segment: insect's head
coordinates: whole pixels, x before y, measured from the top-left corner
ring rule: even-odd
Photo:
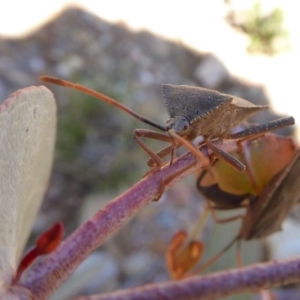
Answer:
[[[167,131],[172,130],[179,135],[182,136],[186,135],[189,131],[190,127],[190,125],[187,119],[183,116],[178,116],[171,118],[167,121],[166,126]]]

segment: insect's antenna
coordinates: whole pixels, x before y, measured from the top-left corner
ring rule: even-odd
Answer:
[[[68,81],[53,77],[49,76],[41,76],[39,79],[42,81],[48,82],[59,85],[75,89],[87,94],[88,94],[116,107],[126,112],[132,116],[143,122],[156,128],[163,131],[167,131],[166,126],[161,125],[156,122],[142,116],[136,113],[115,100],[101,93],[88,88],[82,85],[74,83]]]
[[[193,271],[191,275],[190,273],[189,276],[198,274],[202,272],[213,264],[228,250],[240,239],[240,236],[238,235],[227,245],[218,253],[211,258],[198,268]]]

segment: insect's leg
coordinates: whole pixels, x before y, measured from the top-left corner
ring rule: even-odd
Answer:
[[[168,133],[175,139],[180,143],[186,147],[195,157],[201,161],[202,165],[202,167],[206,169],[213,177],[217,179],[218,177],[216,173],[212,167],[211,166],[210,159],[205,156],[196,146],[187,140],[180,136],[172,130],[169,130]]]
[[[155,201],[155,202],[159,200],[164,192],[166,186],[173,180],[177,177],[184,173],[187,170],[192,167],[195,163],[196,162],[193,162],[185,167],[179,170],[178,170],[171,174],[167,177],[162,180],[159,187],[159,190],[156,196],[153,201]]]
[[[173,139],[175,138],[171,136],[172,140],[172,147],[171,152],[170,165],[172,165],[176,155],[176,152],[175,151],[179,142],[177,139]]]
[[[206,141],[207,146],[212,150],[216,157],[226,162],[235,169],[240,172],[242,172],[245,170],[246,166],[237,159],[228,153],[215,146],[208,138]]]
[[[204,230],[205,224],[206,224],[208,219],[211,212],[209,205],[210,204],[206,204],[200,216],[200,217],[196,223],[192,232],[190,235],[190,240],[194,240],[197,239],[198,236],[201,235]]]
[[[213,264],[229,249],[237,242],[239,243],[240,241],[240,234],[238,234],[232,241],[219,252],[212,257],[207,261],[199,267],[195,269],[195,270],[191,272],[186,276],[185,277],[198,274],[202,272],[212,265]],[[214,218],[216,222],[221,222],[221,223],[233,221],[237,219],[243,218],[245,216],[237,216],[230,218],[222,220],[217,220],[215,213],[215,209],[211,206],[209,202],[207,200],[206,210],[209,210]]]
[[[286,118],[278,119],[270,122],[241,131],[234,134],[228,134],[223,138],[230,139],[239,139],[244,140],[253,139],[258,137],[268,132],[274,131],[294,124],[295,122],[294,118],[292,117],[288,117]]]
[[[226,246],[218,253],[216,254],[211,258],[203,264],[198,268],[197,268],[192,272],[187,276],[196,275],[204,271],[205,270],[213,264],[228,250],[239,240],[239,236],[237,236]]]
[[[249,144],[251,140],[238,140],[237,142],[239,149],[239,153],[241,157],[243,162],[246,166],[245,174],[246,174],[253,188],[257,195],[260,194],[261,190],[259,187],[256,176],[255,175],[253,172],[253,168],[251,168],[251,158],[250,160],[251,154],[250,155],[251,150]],[[254,137],[257,138],[259,137]]]
[[[174,148],[175,147],[171,144],[157,152],[155,154],[162,159],[163,158],[170,154],[172,152],[172,148]],[[151,157],[147,162],[147,163],[149,167],[153,167],[155,164],[154,160]],[[181,144],[177,144],[176,146],[176,150],[177,149],[183,145]]]
[[[244,218],[244,215],[238,215],[231,217],[223,219],[219,219],[214,208],[209,204],[208,204],[211,211],[212,216],[215,222],[218,223],[223,224],[221,223],[226,223],[242,219]]]
[[[155,163],[155,165],[159,167],[163,165],[162,159],[147,146],[141,139],[141,137],[149,138],[157,140],[159,140],[167,142],[172,142],[172,138],[170,136],[163,133],[158,132],[150,130],[142,129],[135,129],[133,133],[133,138],[140,146],[151,158]]]
[[[188,150],[192,152],[194,156],[199,159],[202,163],[204,168],[210,166],[210,162],[208,158],[200,151],[198,150],[196,146],[187,140],[177,134],[171,130],[170,129],[169,134],[177,140],[188,149]]]

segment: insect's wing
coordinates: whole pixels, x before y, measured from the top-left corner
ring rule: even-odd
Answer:
[[[22,252],[31,229],[32,225],[48,184],[53,158],[56,128],[56,105],[52,93],[42,85],[41,87],[30,87],[16,92],[0,105],[0,226],[0,286],[3,281],[8,282],[14,274],[18,260]]]
[[[251,204],[247,210],[247,213],[243,221],[241,233],[243,239],[250,240],[248,239],[261,238],[281,230],[282,223],[288,214],[300,198],[300,187],[299,183],[300,163],[300,150],[298,150],[290,164],[279,174],[274,177],[262,192],[258,200]]]
[[[225,162],[221,160],[217,160],[213,166],[214,170],[218,176],[218,181],[212,177],[210,173],[201,170],[195,173],[196,177],[201,173],[205,173],[202,178],[200,183],[202,187],[208,187],[217,184],[221,190],[227,193],[238,195],[249,194],[254,194],[255,192],[248,177],[246,172],[240,172],[230,166]],[[237,153],[229,153],[233,156],[243,162],[243,157]]]
[[[265,109],[269,108],[269,105],[256,105],[242,98],[235,96],[231,96],[233,97],[232,104],[236,106],[236,107],[247,108],[256,107],[260,109]],[[230,96],[229,94],[228,96]]]
[[[210,173],[205,170],[200,169],[195,173],[197,180],[197,188],[204,196],[212,201],[217,209],[226,209],[238,208],[243,201],[251,195],[256,196],[263,190],[272,179],[277,174],[290,164],[296,153],[297,147],[292,139],[273,134],[267,134],[255,140],[249,141],[243,144],[243,153],[231,153],[234,157],[247,164],[248,169],[242,173],[237,171],[221,160],[217,160],[213,166],[214,170],[218,176],[218,180],[212,177]]]
[[[247,165],[248,170],[243,173],[238,172],[230,167],[222,161],[217,161],[215,169],[219,176],[219,181],[218,183],[221,189],[230,193],[238,194],[249,193],[256,195],[261,192],[264,187],[270,182],[272,178],[287,166],[292,160],[298,148],[292,138],[291,138],[269,133],[261,137],[243,144],[243,152],[239,154],[233,153],[234,156]],[[248,172],[252,173],[253,183],[250,179]],[[252,185],[255,183],[256,188]]]
[[[246,147],[249,145],[249,147],[245,149],[246,153],[245,156],[250,158],[248,164],[249,164],[258,189],[260,191],[270,182],[273,177],[290,164],[294,157],[297,151],[298,146],[297,146],[292,138],[269,133],[255,140],[248,143]]]
[[[216,91],[203,88],[199,87],[180,85],[177,86],[168,84],[163,84],[162,87],[163,96],[165,101],[167,110],[171,118],[175,117],[179,115],[185,116],[190,123],[208,114],[222,106],[232,101],[232,96],[222,94]]]

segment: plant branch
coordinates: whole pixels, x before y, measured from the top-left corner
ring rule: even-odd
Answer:
[[[281,285],[298,282],[300,281],[300,257],[295,258],[279,262],[275,261],[261,264],[257,264],[234,270],[228,270],[201,277],[195,276],[184,280],[169,282],[158,284],[152,284],[137,288],[114,292],[114,293],[98,295],[73,298],[72,300],[138,300],[142,299],[153,300],[190,300],[195,299],[200,300],[215,299],[219,299],[241,293],[254,293],[264,289],[267,289]]]
[[[201,162],[197,160],[190,152],[178,158],[171,166],[168,165],[149,173],[141,180],[120,196],[109,202],[104,208],[100,210],[89,220],[83,224],[59,246],[57,250],[46,257],[29,271],[26,277],[22,277],[19,284],[29,289],[34,296],[34,299],[47,299],[74,271],[81,262],[88,257],[89,254],[103,243],[109,236],[115,232],[128,220],[143,207],[155,199],[165,189],[170,187],[193,172],[201,166]],[[224,151],[235,151],[237,147],[236,141],[232,140],[219,140],[215,144]],[[204,155],[208,155],[207,147],[203,147],[202,151]],[[162,185],[167,182],[166,186],[162,189]],[[173,179],[168,182],[168,178]]]

